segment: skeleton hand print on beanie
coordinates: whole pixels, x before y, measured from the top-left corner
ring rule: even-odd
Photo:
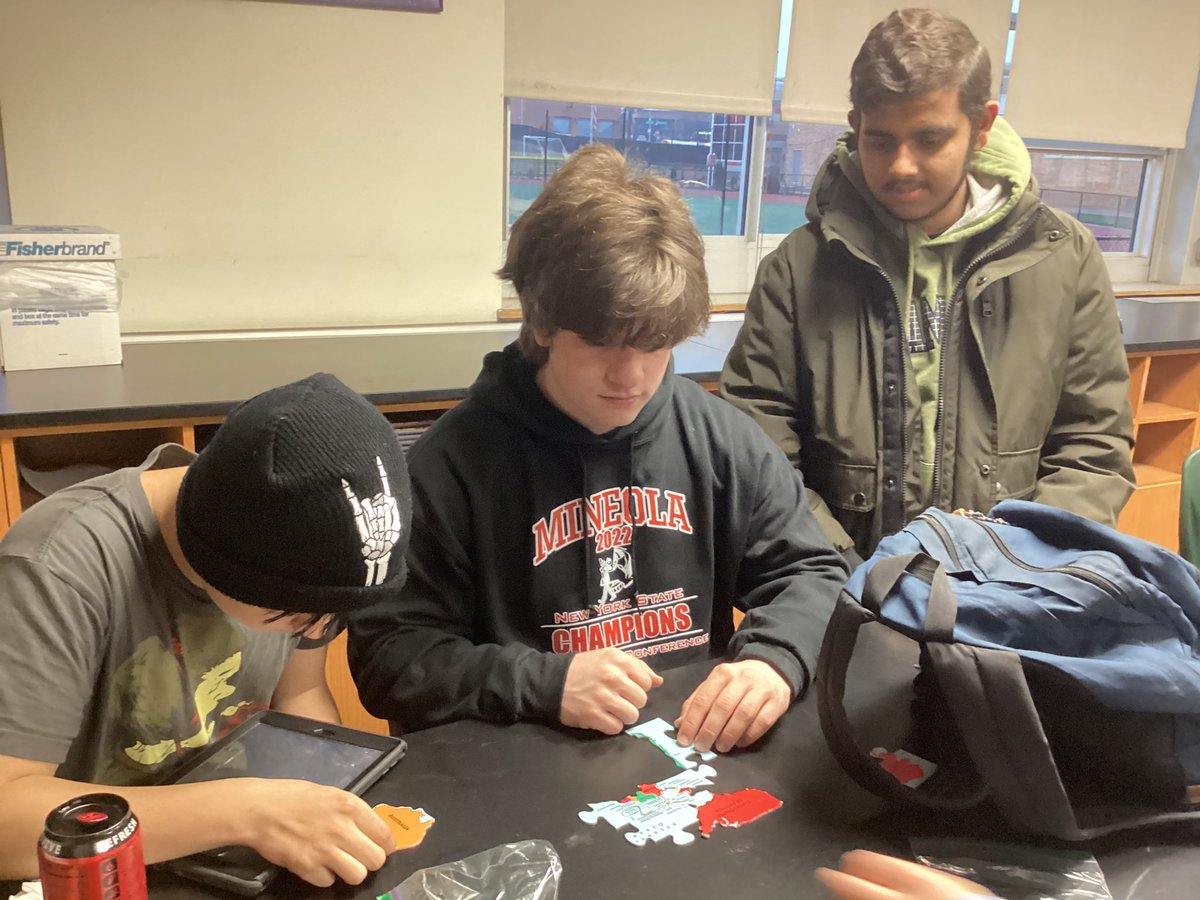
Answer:
[[[362,553],[367,566],[366,585],[381,584],[386,576],[390,555],[401,534],[401,524],[398,504],[391,494],[387,473],[380,458],[375,457],[383,490],[372,497],[358,498],[346,480],[341,481],[347,499],[353,510],[356,524],[362,540]]]

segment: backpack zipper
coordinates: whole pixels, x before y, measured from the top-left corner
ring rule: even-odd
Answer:
[[[1054,572],[1074,575],[1100,588],[1115,597],[1120,598],[1122,594],[1115,584],[1102,576],[1083,567],[1067,565],[1063,566],[1041,567],[1033,565],[1022,560],[1010,551],[998,534],[978,516],[967,515],[963,517],[972,521],[984,530],[995,545],[1008,560],[1023,569],[1035,572]],[[954,548],[950,534],[943,524],[933,517],[923,513],[916,518],[930,525],[945,546],[955,565],[961,567],[961,562]]]
[[[927,523],[937,535],[944,545],[956,567],[962,568],[961,562],[955,548],[951,537],[948,531],[942,523],[935,518],[924,513],[917,516],[916,521],[923,521]]]
[[[1029,571],[1058,572],[1075,575],[1110,593],[1114,597],[1122,597],[1121,593],[1115,584],[1101,576],[1085,568],[1069,565],[1065,566],[1039,567],[1025,562],[1014,555],[989,525],[977,521],[1004,555],[1013,563]]]

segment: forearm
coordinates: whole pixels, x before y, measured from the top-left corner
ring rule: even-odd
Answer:
[[[510,724],[521,719],[556,720],[570,656],[542,652],[521,644],[482,644],[432,629],[408,628],[362,653],[352,644],[351,668],[365,707],[374,715],[399,723],[406,732],[468,717]]]
[[[50,810],[73,797],[94,792],[116,793],[126,798],[140,823],[146,863],[154,863],[229,844],[248,843],[245,827],[245,791],[241,791],[237,780],[181,785],[136,787],[115,787],[69,781],[49,775],[38,774],[20,777],[0,787],[0,808],[5,809],[0,821],[0,880],[28,879],[37,876],[36,844]]]
[[[812,573],[776,593],[770,602],[749,611],[730,642],[729,655],[733,660],[758,659],[768,663],[779,672],[793,692],[793,699],[804,695],[813,675],[822,637],[846,571],[844,562],[838,556],[839,564],[830,570],[830,577],[814,577]]]
[[[285,713],[337,724],[341,724],[341,717],[333,696],[325,684],[319,684],[294,695],[278,699],[272,703],[272,708]]]
[[[757,658],[767,662],[780,672],[797,698],[803,694],[812,674],[822,638],[840,590],[850,572],[844,557],[833,547],[806,503],[803,485],[777,453],[769,453],[760,465],[761,474],[746,547],[738,577],[739,604],[747,613],[728,647],[734,659]]]

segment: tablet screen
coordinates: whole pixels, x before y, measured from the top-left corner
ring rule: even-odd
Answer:
[[[259,721],[247,731],[225,742],[213,755],[179,778],[177,783],[189,783],[225,778],[244,777],[294,778],[345,789],[387,751],[359,746],[316,735],[273,726]]]

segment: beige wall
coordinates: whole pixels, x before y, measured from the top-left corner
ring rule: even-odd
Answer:
[[[504,3],[493,0],[452,0],[441,16],[229,0],[5,0],[0,5],[0,98],[14,223],[98,224],[120,232],[124,245],[122,327],[125,332],[458,322],[494,320],[500,289],[490,273],[499,262],[502,221]]]

